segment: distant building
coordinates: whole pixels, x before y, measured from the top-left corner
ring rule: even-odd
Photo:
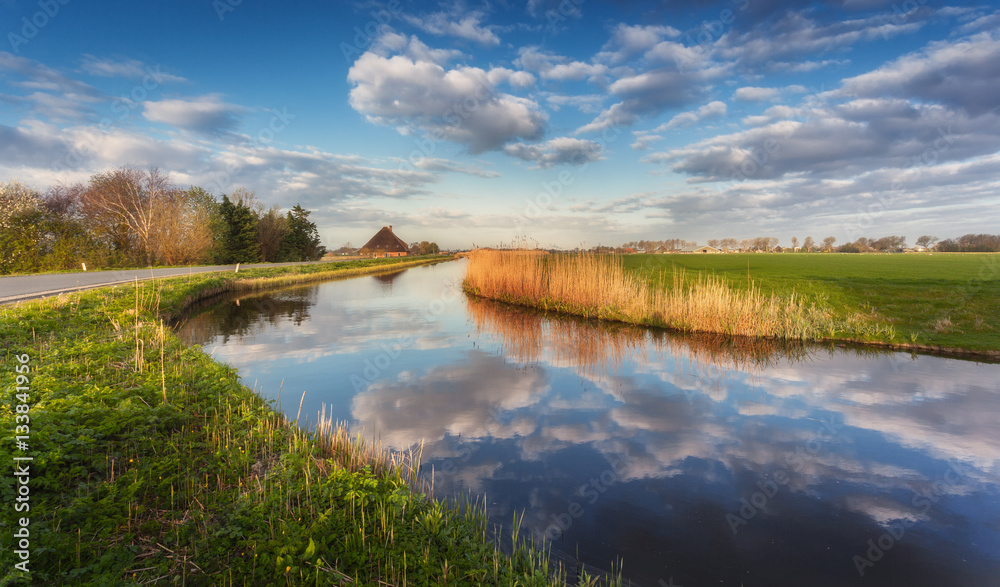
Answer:
[[[391,225],[382,227],[362,248],[362,251],[371,254],[376,258],[405,256],[408,255],[408,245],[394,233]]]
[[[703,246],[699,247],[683,247],[677,250],[678,253],[721,253],[720,249],[714,247],[708,246]]]

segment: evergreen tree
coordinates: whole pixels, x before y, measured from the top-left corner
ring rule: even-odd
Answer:
[[[325,253],[325,247],[321,246],[316,224],[307,218],[312,213],[297,204],[286,214],[287,233],[282,243],[279,254],[279,261],[290,262],[317,260]]]
[[[242,202],[235,205],[229,200],[228,196],[223,195],[222,202],[218,208],[223,221],[222,256],[225,263],[247,263],[259,261],[259,248],[257,240],[257,218],[253,211]]]

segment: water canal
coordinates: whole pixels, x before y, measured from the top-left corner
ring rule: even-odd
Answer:
[[[465,262],[454,262],[216,302],[183,323],[181,336],[239,370],[245,384],[276,400],[293,419],[302,400],[302,421],[314,423],[320,410],[401,450],[423,441],[425,468],[434,471],[434,493],[441,497],[469,492],[486,497],[491,517],[504,524],[523,511],[523,532],[550,541],[555,559],[607,571],[621,562],[624,578],[643,586],[901,585],[1000,586],[1000,365],[924,356],[816,346],[789,347],[714,337],[690,337],[552,316],[468,298],[459,291]]]

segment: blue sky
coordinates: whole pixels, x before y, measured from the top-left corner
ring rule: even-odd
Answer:
[[[700,242],[717,238],[836,236],[839,242],[886,234],[956,236],[970,232],[995,232],[1000,205],[1000,5],[974,2],[859,0],[793,4],[767,0],[722,0],[692,3],[580,0],[474,3],[383,2],[267,3],[260,0],[179,1],[154,3],[68,0],[0,1],[0,179],[19,178],[39,188],[85,180],[96,172],[122,165],[159,166],[180,185],[201,185],[219,195],[241,186],[254,190],[265,203],[312,208],[326,246],[360,245],[382,225],[391,224],[405,240],[434,240],[444,247],[502,244],[526,237],[544,246],[568,247],[676,237]]]

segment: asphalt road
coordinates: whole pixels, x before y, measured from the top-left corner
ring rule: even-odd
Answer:
[[[100,271],[0,277],[0,305],[18,301],[87,289],[154,278],[176,276],[217,271],[236,271],[236,265],[196,267]],[[240,265],[240,268],[277,267],[295,265],[306,265],[332,261],[318,261],[314,262],[252,264]]]

